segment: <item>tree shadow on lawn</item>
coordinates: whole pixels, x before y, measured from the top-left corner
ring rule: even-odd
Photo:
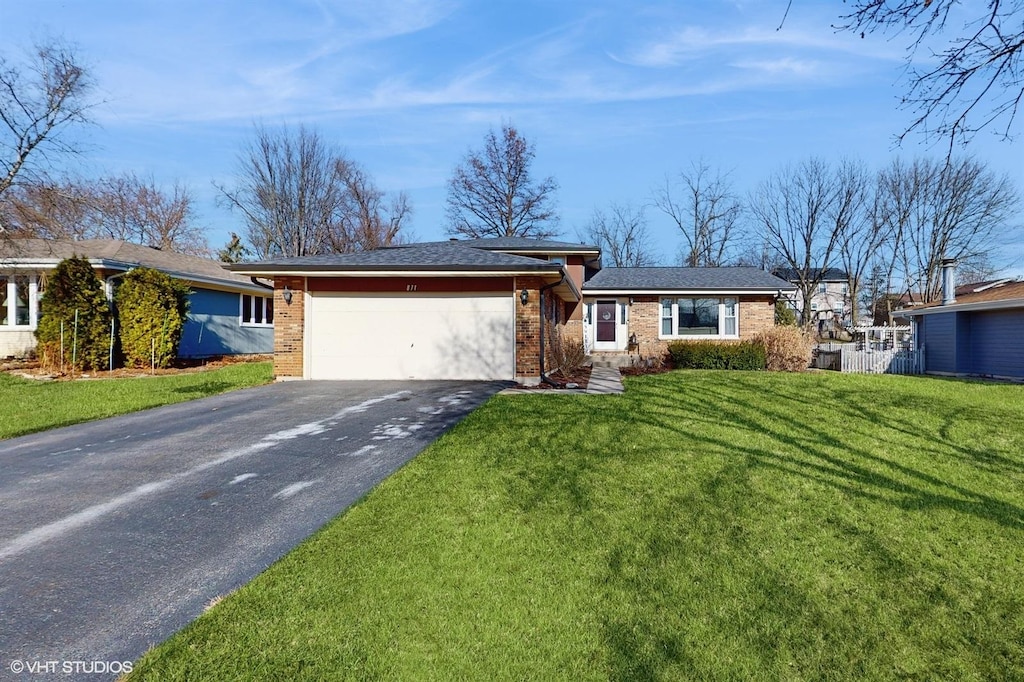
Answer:
[[[736,392],[702,384],[700,396],[685,389],[669,398],[659,391],[638,398],[644,406],[617,417],[626,422],[641,422],[657,428],[675,432],[696,444],[750,457],[757,463],[831,487],[852,495],[895,504],[902,509],[947,508],[1016,529],[1024,529],[1024,510],[1020,507],[912,467],[857,445],[860,438],[876,444],[878,453],[900,449],[883,440],[878,431],[885,428],[915,439],[914,447],[938,456],[954,451],[966,455],[966,463],[992,473],[1015,475],[1024,471],[1021,463],[1002,456],[940,440],[923,428],[915,429],[906,423],[893,425],[884,412],[838,405],[835,411],[851,416],[841,424],[846,437],[841,438],[825,432],[823,423],[802,417],[778,402],[737,399]],[[680,430],[671,418],[659,417],[684,410],[691,414],[706,413],[709,395],[714,401],[714,415],[702,418],[710,426],[720,428],[723,423],[769,439],[782,447],[778,450],[748,446],[704,432]],[[749,394],[762,388],[739,376],[730,376],[728,381],[744,386]],[[806,400],[805,396],[779,395],[789,402]],[[869,430],[857,429],[865,419],[869,424]],[[956,419],[955,415],[943,415],[945,421]]]
[[[692,678],[761,674],[836,675],[853,678],[894,668],[910,638],[915,655],[908,669],[958,677],[956,657],[944,662],[942,651],[953,645],[974,664],[993,670],[1013,663],[998,628],[973,635],[976,653],[963,654],[963,633],[1006,616],[998,611],[975,614],[966,602],[978,597],[969,582],[979,576],[946,575],[930,565],[910,565],[897,553],[906,546],[883,529],[825,509],[824,532],[849,549],[849,566],[825,566],[819,556],[813,568],[840,578],[849,573],[867,573],[860,586],[870,594],[834,595],[837,605],[821,601],[831,588],[815,587],[812,594],[764,546],[765,538],[750,538],[737,521],[766,513],[755,506],[763,494],[751,480],[760,468],[799,478],[822,489],[914,513],[936,508],[994,523],[1015,532],[1024,529],[1024,510],[972,484],[983,485],[985,476],[1020,476],[1021,461],[952,441],[947,430],[963,418],[959,403],[937,404],[932,401],[910,407],[925,411],[944,425],[937,435],[927,424],[895,420],[886,409],[799,386],[772,385],[773,395],[761,397],[766,385],[757,377],[718,374],[714,381],[655,378],[631,383],[625,396],[559,404],[556,408],[536,404],[512,417],[529,439],[535,425],[538,433],[555,434],[554,442],[539,440],[516,452],[536,454],[517,464],[506,493],[526,513],[554,507],[585,516],[606,511],[595,504],[609,467],[644,463],[644,449],[630,450],[630,442],[642,431],[678,443],[683,467],[701,456],[727,457],[725,465],[690,495],[645,495],[643,503],[651,505],[634,534],[608,534],[606,575],[600,588],[604,602],[620,606],[603,610],[602,637],[613,679],[656,679],[668,673]],[[872,623],[871,609],[898,610],[897,622],[924,631],[940,620],[944,625],[918,642],[905,632],[891,638],[886,628]],[[916,456],[959,462],[975,472],[955,481],[908,463],[910,451]],[[567,420],[581,425],[591,437],[585,448],[570,439],[562,442],[559,424]],[[926,594],[904,602],[895,597],[911,587]],[[822,401],[832,399],[830,424],[821,422]],[[869,612],[867,617],[844,618],[845,606]],[[678,575],[693,577],[693,584],[679,585]],[[813,641],[799,641],[790,638],[816,633]],[[713,660],[728,660],[728,664],[716,669]],[[727,594],[724,608],[714,595]]]
[[[195,399],[220,394],[239,387],[239,385],[224,381],[206,381],[196,384],[171,388],[169,392],[184,396],[185,399]]]

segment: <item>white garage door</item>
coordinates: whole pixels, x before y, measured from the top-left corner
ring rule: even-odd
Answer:
[[[307,315],[307,331],[310,341],[310,379],[493,379],[510,380],[514,378],[514,299],[510,293],[487,295],[437,294],[415,294],[393,295],[313,293]]]

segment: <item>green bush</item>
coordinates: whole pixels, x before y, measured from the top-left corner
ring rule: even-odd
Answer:
[[[775,324],[782,326],[797,326],[797,319],[795,311],[786,301],[779,299],[775,305]]]
[[[121,281],[115,297],[119,326],[119,339],[126,366],[146,367],[155,361],[157,367],[167,367],[176,356],[188,308],[188,287],[162,272],[148,268],[136,268],[128,273]]]
[[[723,369],[746,370],[764,370],[766,365],[765,349],[763,345],[748,341],[729,343],[709,341],[678,341],[668,344],[668,351],[676,369]]]
[[[61,261],[47,279],[40,306],[40,316],[35,335],[38,342],[37,352],[44,367],[52,369],[99,369],[108,367],[110,349],[111,313],[102,282],[86,258],[73,257]]]

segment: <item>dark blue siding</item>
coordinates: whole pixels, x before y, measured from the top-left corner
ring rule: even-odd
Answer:
[[[940,372],[953,373],[957,372],[956,363],[956,312],[921,316],[926,319],[923,332],[918,328],[925,351],[925,370],[929,372]]]
[[[239,293],[193,288],[188,319],[185,325],[179,350],[179,357],[200,357],[214,355],[253,354],[268,354],[273,352],[273,327],[244,327],[240,325],[239,308]]]
[[[971,362],[969,372],[977,374],[1024,378],[1024,309],[1008,309],[1010,310],[976,312],[971,314]]]

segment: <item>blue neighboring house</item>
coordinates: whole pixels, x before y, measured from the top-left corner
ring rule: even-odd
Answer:
[[[74,256],[87,258],[105,284],[108,297],[112,297],[119,278],[135,267],[148,267],[162,271],[190,287],[190,307],[179,350],[181,358],[197,358],[221,355],[268,354],[273,353],[273,288],[268,284],[230,272],[219,261],[177,253],[117,240],[52,240],[8,238],[0,240],[0,357],[25,357],[36,347],[34,333],[39,315],[39,300],[45,288],[46,277],[62,259]]]
[[[1024,282],[1003,280],[970,289],[965,293],[963,287],[957,289],[957,295],[945,302],[901,310],[901,314],[912,319],[915,327],[915,346],[924,356],[925,373],[959,376],[973,376],[1014,379],[1024,379]]]

